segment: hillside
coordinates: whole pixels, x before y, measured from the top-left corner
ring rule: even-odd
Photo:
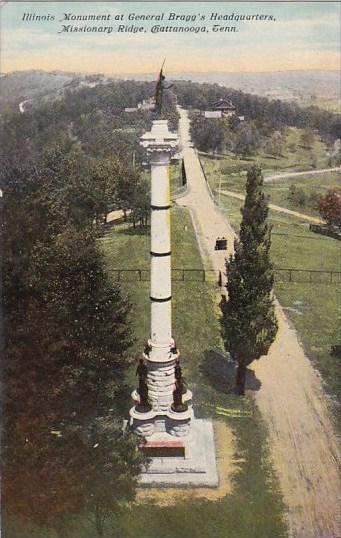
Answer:
[[[17,109],[20,102],[33,100],[43,102],[51,98],[57,98],[63,96],[66,89],[75,89],[83,87],[92,87],[98,84],[112,80],[102,75],[86,75],[77,73],[56,71],[52,72],[46,72],[38,70],[31,70],[29,71],[21,71],[5,74],[0,79],[0,113],[9,110]]]

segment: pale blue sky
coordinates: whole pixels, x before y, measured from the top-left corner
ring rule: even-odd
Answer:
[[[8,2],[1,10],[2,48],[2,70],[6,72],[19,69],[51,69],[107,73],[111,74],[153,72],[165,56],[167,57],[167,71],[260,71],[294,69],[338,69],[340,65],[340,2],[76,2]],[[210,21],[212,12],[222,15],[261,14],[275,16],[275,21],[236,22],[220,20]],[[112,33],[79,33],[60,32],[63,24],[78,26],[109,26],[115,28]],[[179,26],[206,27],[207,31],[196,33],[150,33],[154,24],[170,27]],[[110,15],[111,21],[84,22],[62,22],[65,12],[78,15],[95,14]],[[127,21],[128,14],[146,15],[151,14],[160,15],[164,12],[164,21]],[[55,20],[42,22],[22,20],[24,13],[55,16]],[[118,25],[137,26],[145,28],[142,33],[117,32]],[[196,20],[188,22],[168,20],[170,13],[195,16]],[[238,32],[213,32],[213,24],[237,27]],[[124,16],[124,21],[113,21],[115,15]],[[205,16],[205,21],[200,20],[200,16]]]

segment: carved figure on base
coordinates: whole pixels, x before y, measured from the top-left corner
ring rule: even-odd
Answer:
[[[152,348],[148,342],[146,342],[144,346],[144,353],[148,358],[150,353],[152,349]],[[142,361],[143,362],[142,358],[140,361],[140,362]]]
[[[174,370],[175,378],[177,381],[182,379],[182,370],[180,365],[180,361],[177,359],[175,362],[175,368]]]
[[[184,384],[182,378],[178,379],[180,380],[176,380],[175,386],[175,390],[173,392],[173,403],[171,407],[173,411],[178,412],[183,412],[187,410],[188,408],[187,404],[183,402],[182,397],[185,390]]]
[[[148,395],[148,389],[147,380],[148,368],[144,363],[143,359],[140,359],[139,364],[136,370],[136,374],[139,378],[139,386],[137,391],[139,395],[140,399],[139,403],[136,407],[137,411],[144,412],[149,411],[152,407],[149,402]]]

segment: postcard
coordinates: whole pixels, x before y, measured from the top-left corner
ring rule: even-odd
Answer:
[[[6,538],[185,538],[340,538],[340,399],[341,315],[340,311],[341,161],[340,3],[331,1],[149,2],[89,1],[0,1],[1,49],[0,106],[2,163],[0,173],[2,276],[2,535]]]

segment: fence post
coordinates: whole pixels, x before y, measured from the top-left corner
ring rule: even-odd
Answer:
[[[203,282],[205,282],[206,278],[205,270],[202,271],[203,277]]]
[[[292,270],[289,270],[289,282],[292,282]]]
[[[118,276],[117,281],[120,281],[121,271],[118,270],[117,273]]]
[[[139,276],[139,281],[143,280],[142,279],[142,273],[140,269],[138,270]]]
[[[182,281],[185,281],[185,271],[183,268],[182,273]]]

